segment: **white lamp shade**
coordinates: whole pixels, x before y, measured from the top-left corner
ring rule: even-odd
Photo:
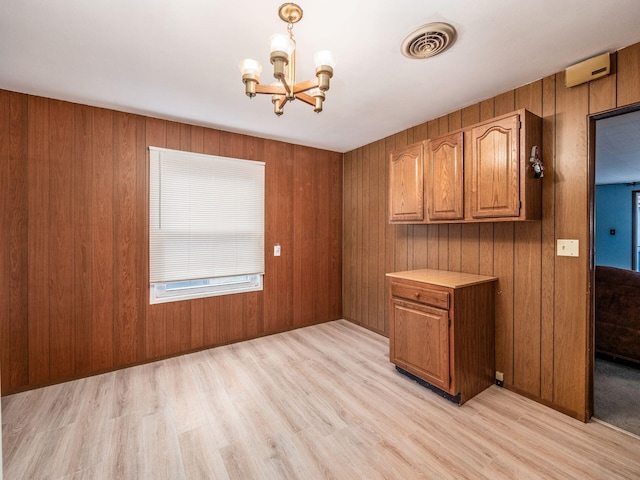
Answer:
[[[317,52],[314,56],[314,60],[316,68],[317,67],[326,65],[334,68],[336,63],[336,60],[332,52],[326,50]]]
[[[270,37],[270,52],[279,51],[286,52],[290,56],[294,49],[294,44],[292,40],[288,36],[281,34],[275,34]]]
[[[244,75],[252,75],[259,76],[262,71],[262,67],[260,63],[255,60],[251,59],[243,59],[239,64],[239,68],[243,76]]]

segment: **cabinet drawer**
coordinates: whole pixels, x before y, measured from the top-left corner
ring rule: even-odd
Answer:
[[[433,289],[394,282],[391,283],[391,294],[395,297],[405,298],[413,301],[430,305],[444,309],[449,309],[449,293]]]

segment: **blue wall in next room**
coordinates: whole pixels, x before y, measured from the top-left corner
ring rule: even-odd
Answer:
[[[628,269],[632,269],[632,192],[640,189],[640,185],[614,184],[596,186],[596,216],[595,220],[596,238],[595,247],[596,251],[595,264]],[[615,235],[610,234],[611,229],[615,229]]]

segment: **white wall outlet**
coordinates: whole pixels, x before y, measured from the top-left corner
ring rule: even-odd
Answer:
[[[557,239],[557,256],[579,257],[579,240],[567,239]]]
[[[275,244],[274,247],[274,256],[280,256],[281,254],[281,246],[279,244]]]

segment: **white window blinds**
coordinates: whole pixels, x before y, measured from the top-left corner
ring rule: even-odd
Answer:
[[[158,148],[149,146],[150,162],[149,209],[149,263],[151,283],[172,282],[195,279],[264,273],[264,163]]]

